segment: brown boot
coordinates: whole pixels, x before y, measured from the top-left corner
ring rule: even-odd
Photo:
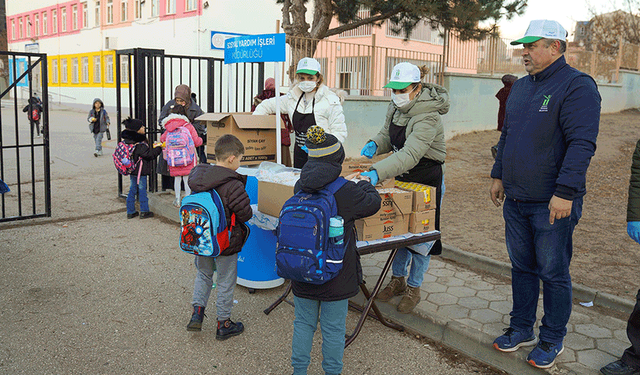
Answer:
[[[384,301],[385,302],[390,300],[394,296],[403,294],[407,286],[404,277],[398,277],[392,276],[391,280],[383,290],[377,295],[376,299],[380,301]]]
[[[405,314],[411,312],[417,305],[421,300],[420,287],[413,287],[407,286],[405,293],[397,307],[398,312]]]

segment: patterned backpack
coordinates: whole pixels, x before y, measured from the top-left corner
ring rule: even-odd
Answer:
[[[166,142],[166,147],[163,151],[163,156],[169,166],[178,167],[187,166],[191,164],[195,166],[197,162],[195,146],[192,138],[187,128],[183,127],[179,127],[174,130],[167,133]]]
[[[142,160],[140,157],[135,163],[132,159],[133,152],[138,143],[132,144],[128,144],[121,140],[118,144],[113,154],[114,165],[117,171],[122,175],[130,175],[137,170],[138,182],[139,183],[142,167]]]

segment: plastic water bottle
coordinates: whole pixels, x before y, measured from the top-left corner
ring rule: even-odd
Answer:
[[[131,162],[128,158],[124,157],[126,158],[121,159],[122,164],[125,166],[130,166]]]
[[[344,221],[342,217],[340,216],[330,217],[329,237],[337,237],[343,234],[344,232]],[[342,239],[335,243],[339,244],[343,244],[343,240]]]
[[[213,282],[212,285],[212,289],[215,289],[216,288],[217,272],[218,271],[214,271],[212,278]]]

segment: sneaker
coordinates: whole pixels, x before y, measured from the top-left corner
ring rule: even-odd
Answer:
[[[98,157],[99,155],[97,149],[94,153],[94,157]]]
[[[181,206],[181,202],[180,198],[175,198],[175,200],[173,202],[173,206],[179,208]]]
[[[201,306],[194,306],[194,310],[191,317],[190,321],[187,326],[187,331],[201,331],[202,323],[205,316],[204,312],[205,308]]]
[[[136,217],[140,214],[137,211],[136,212],[129,214],[128,212],[127,217],[129,219],[131,219]]]
[[[102,150],[98,150],[100,151],[97,151],[97,156],[102,156],[103,155],[103,151]]]
[[[528,363],[535,367],[544,369],[549,368],[553,366],[557,357],[563,352],[564,348],[562,343],[555,344],[548,342],[540,340],[536,346],[529,354],[527,358]]]
[[[154,217],[154,213],[150,211],[146,212],[141,212],[140,215],[140,219],[144,219]]]
[[[223,321],[218,321],[218,324],[216,334],[216,340],[225,340],[228,338],[239,335],[244,331],[244,325],[240,322],[234,322],[229,319]]]
[[[493,347],[497,350],[504,352],[512,352],[517,350],[523,346],[534,346],[537,342],[537,338],[533,332],[527,333],[513,329],[512,326],[504,329],[504,334],[495,339],[493,343]]]
[[[624,363],[621,359],[616,361],[612,362],[605,366],[600,369],[600,372],[605,375],[640,375],[640,368],[630,366]]]
[[[377,295],[376,299],[384,302],[389,301],[393,296],[400,295],[404,293],[407,287],[404,277],[398,277],[392,276],[391,280],[383,290]]]
[[[410,313],[417,305],[421,299],[420,287],[413,287],[407,286],[405,293],[397,307],[397,311],[404,314]]]

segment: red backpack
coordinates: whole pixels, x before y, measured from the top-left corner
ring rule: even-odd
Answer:
[[[134,163],[132,159],[133,152],[138,143],[132,144],[128,144],[123,141],[120,141],[114,151],[113,156],[114,165],[117,171],[122,175],[131,175],[137,168],[138,172],[137,171],[138,184],[140,179],[142,167],[142,158],[138,158],[137,162]]]
[[[31,114],[31,120],[35,121],[39,121],[40,117],[40,113],[38,109],[37,108],[33,108]]]

